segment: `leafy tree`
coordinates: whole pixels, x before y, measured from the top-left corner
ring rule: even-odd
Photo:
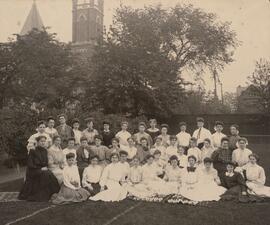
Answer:
[[[186,96],[183,89],[184,81],[181,76],[181,71],[189,69],[195,70],[209,67],[217,69],[222,69],[226,64],[231,62],[234,48],[238,45],[235,37],[235,33],[231,31],[228,23],[216,22],[216,14],[206,13],[201,10],[190,5],[186,6],[177,5],[173,8],[168,10],[164,9],[160,6],[152,6],[141,9],[134,9],[123,6],[116,11],[113,24],[103,41],[100,42],[93,56],[93,78],[87,95],[95,99],[95,103],[90,106],[103,108],[104,112],[126,113],[127,112],[137,115],[141,113],[153,113],[167,115],[175,113],[179,113],[179,107],[183,102]]]
[[[249,80],[251,84],[252,85],[256,95],[260,97],[262,99],[259,102],[263,110],[261,111],[270,113],[270,61],[265,59],[261,59],[257,61],[255,65],[255,69],[252,75],[248,77]]]
[[[76,64],[69,45],[59,42],[56,38],[56,34],[51,34],[44,30],[41,31],[34,29],[28,34],[23,36],[19,35],[16,35],[16,40],[0,45],[0,57],[3,58],[0,65],[1,87],[1,101],[4,102],[4,97],[27,102],[42,102],[50,107],[62,108],[64,105],[66,100],[72,97],[72,88],[78,80],[78,67]]]

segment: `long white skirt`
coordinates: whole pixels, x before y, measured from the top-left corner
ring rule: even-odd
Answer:
[[[195,185],[191,185],[189,186],[187,185],[181,188],[180,191],[181,195],[193,201],[198,201],[196,202],[205,201],[216,201],[220,200],[220,195],[221,195],[226,192],[226,188],[219,186],[214,182],[209,182],[211,183],[198,183]]]
[[[169,189],[166,182],[164,180],[160,179],[156,180],[152,180],[145,182],[133,185],[128,185],[128,191],[130,195],[140,198],[146,198],[151,197],[155,195],[168,195],[169,193]]]
[[[108,180],[106,185],[108,189],[101,192],[92,197],[89,198],[89,200],[95,201],[114,202],[121,201],[125,199],[127,195],[127,185],[120,185],[119,182],[111,180]]]
[[[270,187],[265,186],[261,184],[259,184],[249,181],[247,181],[246,184],[250,190],[247,191],[251,194],[254,194],[260,197],[269,197],[270,199]]]

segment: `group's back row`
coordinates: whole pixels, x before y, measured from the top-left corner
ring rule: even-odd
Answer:
[[[168,132],[169,126],[166,124],[161,124],[158,128],[156,119],[149,119],[149,129],[145,122],[139,122],[138,127],[138,132],[132,135],[128,130],[128,122],[124,120],[121,124],[121,130],[115,134],[110,128],[110,121],[103,121],[103,130],[99,132],[95,127],[93,118],[86,119],[87,128],[81,132],[80,127],[80,123],[79,119],[73,119],[71,126],[67,125],[65,115],[62,114],[58,116],[60,125],[55,128],[55,120],[53,117],[49,117],[46,121],[38,121],[37,133],[31,136],[28,141],[28,150],[34,148],[35,142],[35,138],[41,134],[45,135],[47,138],[48,145],[52,144],[52,139],[56,136],[60,136],[62,143],[61,145],[63,149],[67,147],[68,140],[72,137],[75,139],[75,145],[80,147],[81,139],[82,137],[87,139],[89,145],[93,145],[95,142],[95,137],[99,135],[103,145],[107,147],[111,147],[114,141],[118,141],[121,148],[129,145],[128,140],[131,136],[136,144],[140,144],[142,139],[147,141],[148,147],[152,147],[155,143],[156,139],[161,139],[161,144],[165,147],[169,147],[172,138],[177,140],[176,144],[183,146],[187,150],[190,145],[190,138],[196,139],[197,145],[200,150],[203,146],[206,139],[214,149],[220,148],[222,138],[228,136],[221,132],[224,126],[222,121],[216,121],[214,129],[215,133],[211,134],[209,130],[204,127],[204,118],[197,118],[197,128],[192,134],[186,133],[187,126],[186,122],[180,122],[179,124],[180,132],[176,135],[169,135]],[[229,147],[232,151],[237,148],[236,144],[239,138],[239,129],[238,125],[234,124],[230,126]]]

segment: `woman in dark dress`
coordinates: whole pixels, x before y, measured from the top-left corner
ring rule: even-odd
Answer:
[[[48,201],[54,193],[58,193],[60,188],[58,182],[56,178],[51,171],[48,170],[48,162],[47,151],[45,147],[46,145],[46,136],[40,136],[36,138],[37,142],[37,146],[34,150],[30,150],[28,157],[26,176],[26,179],[18,197],[20,200],[35,201]]]
[[[226,188],[227,188],[227,190],[221,197],[222,200],[237,200],[241,202],[246,202],[247,200],[247,187],[245,181],[243,177],[240,173],[234,171],[235,166],[233,162],[228,162],[226,168],[228,169],[227,170],[221,177],[221,185]]]

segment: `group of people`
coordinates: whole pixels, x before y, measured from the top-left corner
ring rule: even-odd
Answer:
[[[87,119],[87,128],[81,132],[79,119],[74,119],[71,127],[67,125],[65,115],[59,115],[59,126],[54,129],[55,121],[52,116],[45,121],[38,122],[37,132],[29,138],[27,148],[29,152],[25,181],[18,199],[33,201],[50,201],[55,204],[64,204],[72,202],[81,202],[88,199],[94,201],[120,201],[130,196],[140,199],[148,199],[155,196],[162,196],[177,195],[189,200],[198,202],[205,201],[232,200],[246,201],[253,198],[270,198],[270,188],[264,185],[266,179],[264,169],[257,164],[259,159],[256,153],[247,148],[248,142],[246,138],[239,136],[239,127],[235,124],[230,126],[230,136],[222,133],[224,125],[221,121],[216,121],[213,134],[204,127],[204,118],[197,118],[197,128],[192,135],[187,132],[187,125],[184,121],[179,124],[180,132],[176,135],[168,135],[169,125],[161,124],[159,130],[156,119],[149,119],[149,129],[145,122],[138,123],[138,132],[132,135],[128,130],[128,122],[124,121],[121,124],[121,130],[115,134],[110,128],[110,122],[104,121],[102,131],[95,130],[93,117]]]

